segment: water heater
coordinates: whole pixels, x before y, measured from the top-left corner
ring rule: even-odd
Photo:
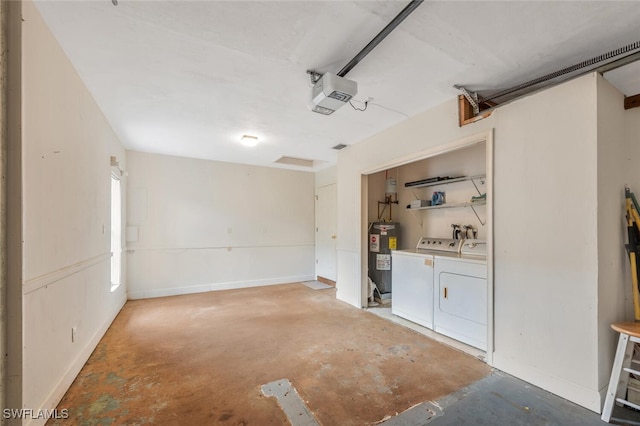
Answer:
[[[398,246],[399,223],[393,222],[374,222],[370,228],[369,237],[369,277],[377,286],[381,293],[391,293],[392,289],[392,277],[391,250],[396,250]]]

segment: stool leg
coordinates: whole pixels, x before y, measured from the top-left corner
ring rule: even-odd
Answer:
[[[624,364],[630,364],[631,358],[633,354],[633,342],[629,342],[629,335],[620,332],[619,340],[613,365],[612,371],[601,418],[605,422],[609,423],[615,402],[616,396],[624,397],[625,388],[619,389],[620,380]],[[628,373],[624,373],[628,376]]]

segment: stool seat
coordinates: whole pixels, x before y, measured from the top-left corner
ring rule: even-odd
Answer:
[[[611,323],[611,328],[619,333],[619,339],[609,384],[602,412],[601,419],[609,424],[612,417],[613,410],[615,405],[625,406],[636,410],[640,410],[640,404],[636,401],[629,401],[627,393],[630,374],[640,378],[640,369],[635,365],[640,364],[640,360],[634,358],[636,344],[640,344],[640,323],[633,322]]]
[[[622,323],[617,323],[611,324],[611,328],[616,331],[622,333],[639,338],[640,338],[640,322],[624,322]]]

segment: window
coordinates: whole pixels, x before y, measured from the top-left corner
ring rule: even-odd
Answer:
[[[121,207],[121,183],[119,177],[113,174],[111,175],[111,222],[110,226],[111,232],[111,290],[112,292],[116,290],[120,284],[121,280],[122,228],[121,223],[121,216],[122,212]]]

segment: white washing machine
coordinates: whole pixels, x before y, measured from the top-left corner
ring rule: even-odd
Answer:
[[[480,349],[487,351],[487,314],[488,300],[486,252],[486,242],[476,240],[465,240],[461,248],[461,255],[457,258],[435,255],[434,260],[434,331],[443,334]]]
[[[430,329],[434,329],[434,257],[437,255],[457,257],[463,240],[440,239],[423,237],[418,243],[416,249],[396,251],[392,251],[392,262],[393,266],[392,275],[393,289],[392,310],[393,314],[411,321]]]

